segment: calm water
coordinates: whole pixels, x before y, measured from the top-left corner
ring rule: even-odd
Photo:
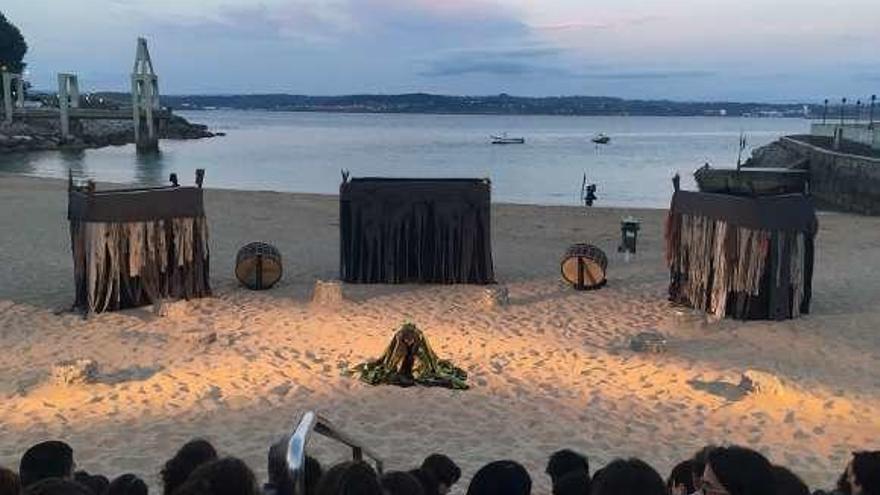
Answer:
[[[748,119],[726,118],[489,116],[403,115],[300,113],[279,113],[259,111],[211,111],[182,113],[187,119],[209,125],[212,130],[227,132],[227,136],[197,141],[162,141],[160,156],[137,157],[132,146],[70,152],[50,152],[0,156],[0,171],[45,177],[66,177],[68,168],[78,177],[135,184],[164,184],[170,172],[177,172],[184,184],[192,183],[195,168],[205,168],[207,187],[325,193],[337,193],[341,168],[350,170],[353,176],[440,177],[488,177],[492,179],[494,201],[540,204],[578,204],[582,174],[598,185],[599,206],[667,207],[671,191],[670,177],[676,170],[682,174],[684,187],[693,188],[691,172],[706,161],[722,167],[735,164],[739,131],[745,131],[750,148],[768,143],[781,135],[807,132],[809,121],[797,119]],[[489,145],[488,135],[503,132],[527,138],[526,145]],[[601,131],[612,137],[611,145],[596,147],[588,138]]]

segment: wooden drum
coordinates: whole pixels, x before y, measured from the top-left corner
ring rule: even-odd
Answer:
[[[599,248],[589,244],[580,243],[570,246],[561,260],[561,274],[563,279],[579,290],[598,289],[606,284],[606,271],[608,263],[606,254]]]
[[[282,262],[280,252],[272,245],[260,242],[253,242],[241,248],[238,253],[236,259],[235,274],[240,283],[253,290],[262,290],[270,288],[279,281],[282,275]]]

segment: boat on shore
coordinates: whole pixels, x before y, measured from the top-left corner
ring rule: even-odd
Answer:
[[[596,144],[606,144],[610,143],[611,138],[605,134],[603,133],[599,133],[592,137],[591,141]]]
[[[502,135],[491,135],[490,138],[492,144],[525,144],[525,137],[508,137],[507,133],[503,133]]]
[[[809,193],[809,171],[802,169],[766,167],[712,168],[708,164],[697,169],[693,174],[700,192],[718,193],[749,196],[760,196],[798,193],[802,194]]]

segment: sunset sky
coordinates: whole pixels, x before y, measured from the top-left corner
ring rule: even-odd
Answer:
[[[127,89],[137,35],[147,36],[163,93],[264,93],[329,94],[427,92],[448,94],[599,95],[657,99],[700,100],[813,101],[846,95],[853,99],[880,92],[880,0],[666,0],[255,0],[5,0],[0,10],[21,29],[31,47],[27,56],[30,77],[37,88],[54,89],[55,73],[65,71],[77,72],[85,89]]]

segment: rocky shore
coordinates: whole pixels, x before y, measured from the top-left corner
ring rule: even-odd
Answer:
[[[56,120],[34,120],[27,122],[0,123],[0,154],[6,153],[61,149],[98,148],[113,145],[122,145],[134,142],[134,126],[132,121],[112,120],[85,120],[71,122],[71,138],[63,140],[61,136],[60,123]],[[161,139],[197,139],[213,137],[220,135],[210,132],[205,125],[192,123],[177,115],[173,115],[159,126],[159,135]]]
[[[778,140],[754,149],[751,155],[742,166],[748,168],[786,168],[807,169],[809,165],[809,160],[803,153],[786,145],[782,140]]]

